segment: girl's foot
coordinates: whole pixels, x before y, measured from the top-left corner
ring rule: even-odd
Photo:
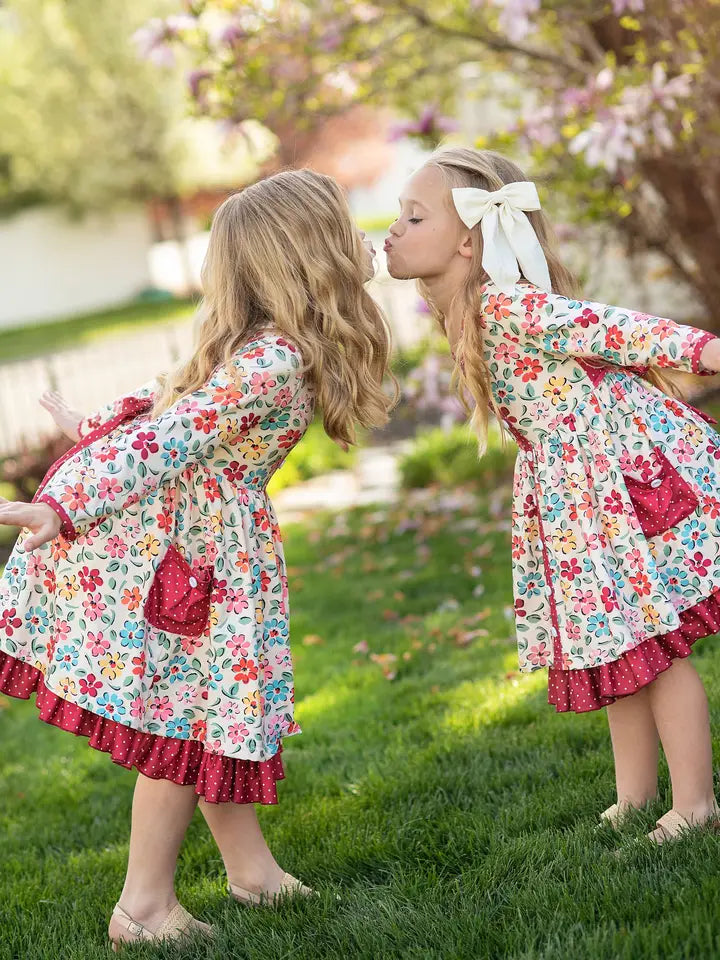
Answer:
[[[300,896],[310,897],[316,892],[288,873],[284,873],[278,879],[267,886],[256,886],[246,887],[229,881],[229,894],[238,901],[252,906],[269,905],[274,906],[280,901],[289,897]]]
[[[119,903],[114,908],[108,930],[108,934],[114,952],[124,943],[145,940],[177,940],[197,934],[212,937],[213,931],[210,926],[195,918],[177,902],[163,918],[156,916],[145,922],[140,922],[124,910]]]
[[[643,805],[636,805],[626,800],[614,804],[600,814],[600,826],[608,825],[617,831],[637,812],[652,801],[647,799]]]
[[[720,811],[716,805],[708,811],[704,811],[694,815],[689,820],[673,808],[657,821],[656,829],[646,835],[649,840],[658,845],[677,838],[687,831],[698,827],[709,826],[716,831],[720,831]]]
[[[46,391],[40,398],[39,402],[51,415],[54,421],[64,434],[75,442],[80,439],[79,425],[83,418],[83,414],[71,409],[61,395],[56,391]]]

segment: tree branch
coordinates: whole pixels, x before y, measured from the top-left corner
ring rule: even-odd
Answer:
[[[445,25],[433,19],[423,10],[404,0],[395,0],[396,6],[415,19],[418,24],[439,34],[472,41],[483,45],[496,52],[518,54],[533,60],[550,64],[563,70],[577,72],[585,76],[589,72],[587,64],[574,58],[569,59],[512,41],[496,33],[479,33]]]

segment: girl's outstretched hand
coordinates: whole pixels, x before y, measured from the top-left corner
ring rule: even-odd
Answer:
[[[700,354],[700,362],[702,366],[709,370],[720,372],[720,337],[707,341]]]
[[[76,442],[80,439],[79,424],[83,418],[82,414],[71,409],[58,391],[46,391],[41,396],[39,402],[51,415],[58,427],[72,440]]]
[[[0,525],[18,526],[29,529],[33,534],[24,541],[23,546],[24,552],[29,552],[56,538],[60,532],[61,524],[60,517],[51,507],[44,503],[11,502],[0,497]]]

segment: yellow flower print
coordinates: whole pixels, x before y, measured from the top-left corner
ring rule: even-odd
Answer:
[[[660,614],[656,607],[652,604],[648,604],[642,607],[642,611],[645,617],[647,623],[655,625],[660,623]]]
[[[138,541],[138,551],[145,559],[149,559],[158,555],[160,543],[150,532]]]
[[[244,716],[251,716],[255,717],[259,716],[259,707],[258,692],[256,691],[247,696],[242,698],[242,701],[245,706],[244,711]]]
[[[209,621],[212,626],[217,626],[219,619],[219,610],[217,604],[211,604],[210,608]]]
[[[221,531],[221,512],[217,511],[210,515],[210,527],[212,534],[219,534]]]
[[[218,426],[219,439],[222,441],[231,443],[237,440],[238,428],[238,423],[236,418],[231,416],[226,416],[219,421]]]
[[[631,336],[630,341],[633,348],[642,353],[646,352],[647,348],[650,346],[651,342],[649,331],[637,331]]]
[[[620,535],[620,528],[617,517],[612,516],[608,516],[604,524],[604,528],[608,538],[612,539]]]
[[[64,676],[60,678],[60,690],[64,696],[74,696],[76,693],[76,681],[69,676]]]
[[[111,680],[115,680],[125,667],[125,663],[121,658],[121,654],[117,652],[114,656],[110,654],[100,659],[99,663],[101,668],[101,674]]]
[[[256,623],[262,624],[264,619],[264,614],[265,602],[263,598],[258,598],[255,610],[255,615]]]
[[[64,575],[57,581],[57,592],[64,600],[71,600],[75,594],[77,594],[80,588],[77,579],[76,575]]]
[[[549,379],[548,384],[543,391],[543,395],[551,400],[552,404],[555,405],[566,400],[566,397],[571,385],[565,377],[554,376]]]
[[[577,549],[577,542],[572,530],[557,530],[552,536],[553,543],[555,548],[565,554],[569,554]]]
[[[249,459],[256,462],[260,460],[263,455],[269,448],[269,444],[259,439],[255,440],[251,439],[246,439],[239,447],[240,452]]]

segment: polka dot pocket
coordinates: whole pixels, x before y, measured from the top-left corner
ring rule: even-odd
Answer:
[[[639,479],[623,474],[626,487],[642,529],[646,537],[654,536],[668,530],[697,510],[699,503],[698,497],[690,485],[664,455],[659,447],[653,447],[653,453],[656,465],[653,471],[654,475],[648,479]]]
[[[172,544],[156,570],[144,608],[145,619],[153,626],[164,631],[182,636],[199,637],[205,632],[209,622],[211,597],[214,585],[213,570],[211,566],[191,566],[180,551]]]

